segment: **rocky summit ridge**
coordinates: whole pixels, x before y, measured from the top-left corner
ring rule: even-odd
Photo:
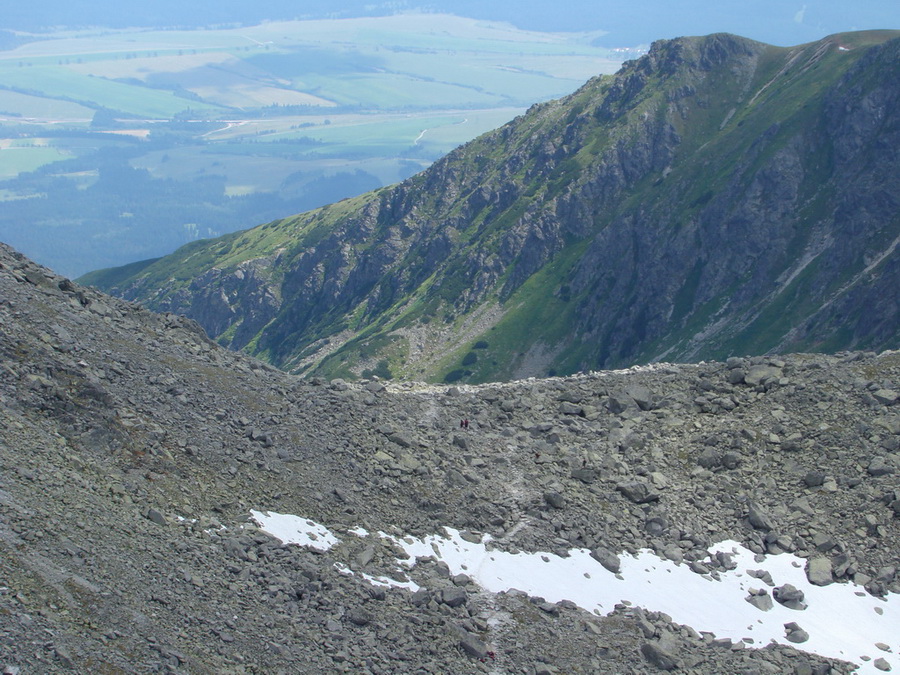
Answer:
[[[59,277],[0,244],[0,668],[9,673],[105,672],[240,673],[709,673],[848,673],[852,665],[803,652],[788,644],[748,645],[676,624],[667,615],[622,603],[603,616],[516,592],[490,593],[431,558],[408,572],[420,591],[373,586],[361,576],[389,573],[400,553],[389,541],[349,537],[351,528],[422,537],[452,526],[475,540],[488,533],[498,550],[559,552],[582,547],[612,570],[618,557],[646,547],[702,576],[728,568],[728,558],[707,558],[710,543],[732,538],[760,555],[790,552],[807,560],[806,574],[814,584],[860,584],[874,599],[900,592],[900,352],[799,354],[644,367],[474,386],[295,377],[215,344],[188,318],[152,312]],[[301,515],[342,534],[341,544],[325,552],[281,543],[254,526],[251,509]],[[805,638],[802,599],[785,586],[770,591],[779,603],[800,603],[787,636],[800,649]],[[899,644],[868,656],[880,671],[895,667]],[[747,599],[764,612],[766,587]]]
[[[840,34],[809,44],[783,49],[724,34],[655,42],[647,56],[628,63],[613,77],[594,78],[567,98],[535,106],[515,121],[456,150],[424,172],[400,184],[226,237],[193,244],[161,259],[86,275],[84,281],[157,310],[184,314],[198,321],[215,340],[293,372],[347,379],[372,376],[451,382],[478,382],[579,372],[658,361],[689,361],[791,351],[883,350],[900,348],[898,293],[900,285],[900,39],[897,30]]]

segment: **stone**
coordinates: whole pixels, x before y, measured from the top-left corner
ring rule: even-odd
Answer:
[[[867,468],[868,473],[873,477],[877,477],[891,475],[894,473],[894,469],[885,457],[876,457],[872,459]]]
[[[632,399],[642,411],[648,411],[652,409],[654,404],[652,392],[646,386],[640,385],[630,385],[626,388],[624,393]]]
[[[825,482],[826,476],[823,472],[814,470],[806,473],[803,479],[804,484],[808,487],[811,488],[822,486]]]
[[[362,627],[368,625],[372,620],[372,615],[367,611],[361,608],[357,608],[350,611],[347,616],[352,624]]]
[[[371,562],[375,555],[375,551],[374,546],[370,545],[364,548],[363,550],[358,553],[355,559],[356,565],[361,568],[365,567]]]
[[[739,453],[735,451],[727,451],[722,456],[721,463],[724,468],[728,470],[734,470],[740,467],[743,462],[743,456]]]
[[[748,507],[748,521],[753,528],[768,531],[775,529],[774,524],[770,516],[757,505],[755,503],[751,502]]]
[[[786,633],[785,638],[790,642],[798,644],[805,642],[809,640],[809,634],[804,630],[795,622],[785,623],[784,625]]]
[[[884,584],[891,584],[896,579],[898,568],[894,565],[890,565],[879,568],[875,576],[875,580]]]
[[[580,481],[586,484],[591,484],[595,482],[597,475],[595,469],[585,468],[579,468],[581,469],[576,469],[571,472],[571,477]]]
[[[702,451],[697,460],[697,464],[705,469],[712,470],[722,465],[722,456],[720,452],[714,448],[708,447]]]
[[[892,670],[892,667],[888,661],[881,656],[873,661],[873,666],[879,670],[882,671],[888,672]]]
[[[619,415],[630,409],[638,410],[636,402],[624,391],[619,391],[617,392],[610,392],[607,402],[607,409],[613,414]]]
[[[627,498],[634,503],[639,504],[654,502],[660,500],[660,495],[654,491],[645,483],[636,481],[636,482],[617,484],[616,489]]]
[[[678,664],[673,654],[657,642],[646,642],[641,645],[640,651],[642,655],[648,663],[663,671],[672,671],[678,668]]]
[[[602,565],[606,569],[614,574],[619,574],[621,567],[620,557],[610,550],[603,547],[598,547],[590,550],[590,556]]]
[[[744,377],[744,382],[751,386],[756,386],[772,380],[776,381],[782,377],[782,373],[781,369],[767,365],[753,365],[747,372]]]
[[[468,596],[466,590],[461,587],[444,588],[440,593],[440,601],[441,603],[453,608],[462,606],[467,602]]]
[[[900,393],[889,389],[879,389],[872,393],[872,396],[880,403],[887,406],[893,405],[900,400]]]
[[[789,584],[785,584],[773,589],[772,594],[776,601],[790,609],[799,610],[804,610],[807,606],[804,602],[805,596],[804,592]]]
[[[564,415],[579,416],[584,416],[584,410],[582,406],[570,402],[564,401],[560,403],[559,412]]]
[[[544,494],[544,499],[546,503],[555,509],[563,509],[566,505],[566,500],[559,492],[548,492]]]
[[[488,645],[478,637],[472,633],[468,633],[459,641],[460,648],[468,655],[473,658],[480,660],[487,658],[488,652]]]
[[[166,526],[167,522],[164,516],[161,512],[154,508],[150,508],[147,512],[146,517],[152,522],[156,524],[162,526]]]
[[[765,589],[758,590],[752,589],[745,600],[762,611],[767,611],[773,608],[773,603],[772,598]]]
[[[807,566],[807,577],[810,583],[819,586],[824,586],[833,583],[832,564],[828,558],[820,557],[809,559]]]

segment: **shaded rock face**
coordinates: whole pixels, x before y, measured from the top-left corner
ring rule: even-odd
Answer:
[[[896,348],[900,325],[897,302],[900,189],[900,39],[873,33],[833,38],[791,49],[779,49],[726,34],[657,42],[645,58],[629,63],[612,79],[595,78],[565,100],[535,106],[515,121],[456,150],[423,173],[392,188],[207,244],[210,264],[187,284],[177,273],[180,264],[196,269],[196,247],[158,261],[133,278],[105,288],[158,309],[185,313],[232,348],[247,348],[281,367],[359,376],[357,362],[387,358],[397,372],[437,380],[455,369],[460,379],[478,380],[592,369],[660,359],[695,359],[790,349]],[[504,344],[474,364],[461,362],[477,339]],[[218,241],[228,242],[228,264],[217,266]],[[550,344],[547,359],[523,357]]]
[[[676,625],[666,615],[622,603],[604,617],[514,591],[492,595],[437,560],[424,558],[409,572],[419,591],[373,586],[365,577],[397,576],[397,548],[379,537],[359,538],[354,528],[420,537],[451,525],[470,543],[489,536],[496,551],[555,552],[586,548],[607,575],[619,573],[626,553],[646,547],[702,576],[733,570],[761,580],[745,599],[763,612],[782,604],[798,613],[784,634],[799,650],[809,643],[809,597],[761,571],[743,570],[728,552],[707,553],[712,542],[734,539],[761,556],[792,552],[809,561],[809,580],[823,584],[857,583],[876,596],[900,591],[900,404],[900,352],[741,358],[695,364],[661,365],[559,378],[458,387],[298,378],[215,344],[189,318],[152,312],[62,279],[0,245],[0,667],[11,672],[130,672],[241,673],[249,663],[259,672],[624,672],[674,669],[700,673],[787,672],[850,672],[851,666],[778,646],[755,649]],[[250,509],[296,514],[324,525],[341,539],[327,552],[282,545],[249,522]],[[883,666],[897,665],[886,651]]]

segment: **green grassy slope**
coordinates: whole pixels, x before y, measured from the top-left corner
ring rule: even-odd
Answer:
[[[114,270],[91,278],[99,285],[171,310],[199,313],[218,288],[229,300],[216,317],[232,326],[220,339],[295,371],[345,377],[377,372],[420,379],[476,381],[633,364],[661,358],[702,358],[764,352],[777,346],[886,346],[897,341],[896,319],[886,306],[877,327],[854,313],[852,299],[890,287],[900,224],[897,219],[895,120],[897,33],[867,31],[784,50],[725,35],[660,42],[647,57],[627,65],[615,78],[595,78],[566,99],[533,107],[528,114],[459,148],[427,171],[399,185],[218,240],[194,244],[127,277]],[[839,309],[853,324],[821,333],[808,327],[833,323]],[[260,298],[260,285],[269,289],[265,303]]]

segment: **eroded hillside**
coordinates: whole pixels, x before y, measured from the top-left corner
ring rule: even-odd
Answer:
[[[620,603],[606,616],[591,615],[571,602],[550,603],[511,591],[494,595],[433,557],[407,571],[420,591],[372,586],[362,575],[396,574],[398,548],[385,539],[360,539],[358,530],[420,536],[454,526],[475,542],[488,533],[498,550],[567,555],[569,549],[586,548],[606,566],[642,547],[710,579],[728,569],[729,557],[709,557],[709,545],[730,538],[769,558],[787,551],[809,560],[806,574],[817,584],[860,584],[874,604],[900,590],[896,566],[900,528],[900,357],[897,353],[804,354],[596,372],[573,377],[460,387],[296,378],[211,343],[192,320],[154,313],[73,284],[0,246],[0,623],[1,664],[22,672],[80,670],[204,673],[345,672],[643,673],[676,668],[690,673],[849,672],[849,666],[804,652],[801,633],[764,649],[676,625],[664,614]],[[250,521],[250,509],[302,515],[340,534],[340,544],[326,552],[280,544]],[[884,644],[891,654],[872,647],[871,663],[891,665],[900,644]],[[795,624],[813,632],[809,610],[796,609]]]

